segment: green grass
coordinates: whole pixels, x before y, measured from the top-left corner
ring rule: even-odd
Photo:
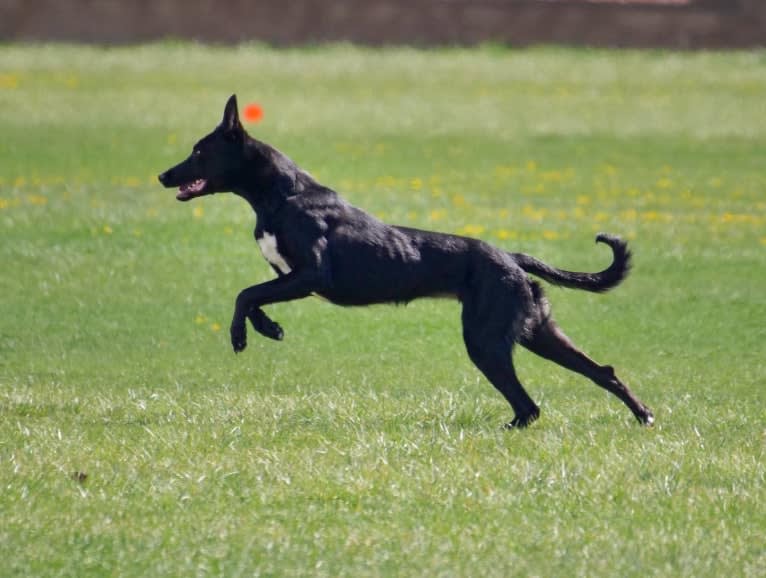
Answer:
[[[116,49],[5,45],[0,54],[0,576],[763,576],[766,572],[766,298],[766,100],[765,53],[675,53],[568,50],[367,50],[345,47],[283,51],[254,47],[231,49],[172,44]],[[548,289],[559,323],[591,356],[613,365],[658,417],[654,429],[639,428],[625,407],[583,379],[519,350],[516,358],[521,379],[542,408],[542,418],[525,432],[502,431],[511,409],[469,363],[461,345],[458,305],[448,301],[419,301],[408,306],[345,310],[314,299],[269,308],[287,332],[283,343],[252,337],[246,353],[232,355],[226,332],[236,292],[271,275],[252,238],[253,218],[244,202],[224,194],[182,205],[156,183],[155,175],[186,155],[195,140],[216,125],[230,93],[264,105],[265,119],[250,131],[278,147],[349,200],[393,222],[471,234],[572,270],[596,270],[608,262],[608,251],[592,241],[599,229],[623,234],[635,250],[635,270],[624,286],[606,296]]]

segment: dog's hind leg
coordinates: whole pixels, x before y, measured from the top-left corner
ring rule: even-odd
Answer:
[[[482,314],[474,309],[471,302],[464,303],[462,316],[464,341],[469,357],[498,391],[505,397],[515,411],[515,418],[506,426],[524,428],[539,417],[540,410],[524,389],[515,372],[511,356],[514,339],[513,311],[505,310],[496,306]]]
[[[653,425],[654,417],[652,413],[615,374],[613,367],[607,365],[601,366],[576,347],[551,318],[546,318],[520,341],[522,345],[537,355],[555,362],[562,366],[585,376],[623,401],[641,423],[648,426]]]

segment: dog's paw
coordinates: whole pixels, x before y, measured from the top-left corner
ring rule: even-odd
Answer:
[[[283,339],[284,333],[280,325],[269,318],[259,309],[248,316],[255,330],[266,337],[279,341]]]
[[[652,412],[648,408],[644,407],[642,412],[636,416],[639,422],[643,425],[647,427],[653,427],[655,422],[655,418]]]
[[[284,331],[278,323],[271,321],[270,320],[268,325],[261,333],[265,336],[270,338],[274,340],[281,341],[284,336]]]
[[[231,344],[235,353],[239,353],[245,349],[247,345],[246,328],[245,323],[233,322],[230,329]]]
[[[522,429],[528,427],[531,423],[535,421],[539,418],[540,414],[539,408],[535,408],[535,410],[527,414],[522,415],[518,415],[510,422],[504,425],[505,429]]]

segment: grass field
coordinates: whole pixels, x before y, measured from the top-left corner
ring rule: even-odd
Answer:
[[[765,576],[766,570],[766,53],[682,54],[545,49],[367,50],[345,47],[284,51],[255,47],[231,49],[176,45],[108,49],[5,45],[0,54],[0,576]],[[286,331],[282,344],[251,336],[249,350],[236,357],[229,348],[227,327],[238,290],[272,276],[251,236],[255,220],[244,202],[223,194],[182,205],[156,183],[156,174],[187,155],[194,141],[218,123],[227,96],[261,103],[266,117],[250,132],[284,151],[323,182],[388,221],[476,236],[570,270],[596,270],[608,263],[608,250],[592,243],[597,230],[618,233],[631,240],[636,267],[626,284],[606,296],[549,288],[555,314],[566,331],[595,359],[612,364],[658,417],[654,429],[640,428],[624,406],[585,380],[520,350],[516,356],[520,377],[542,408],[542,418],[526,431],[503,431],[512,411],[471,365],[463,351],[457,304],[444,300],[347,311],[313,299],[268,308]]]

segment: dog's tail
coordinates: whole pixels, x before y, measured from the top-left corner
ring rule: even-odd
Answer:
[[[627,247],[627,243],[618,237],[600,232],[596,238],[596,242],[601,242],[610,246],[613,252],[613,260],[609,267],[597,273],[572,272],[554,268],[531,256],[520,253],[512,253],[513,257],[521,268],[528,273],[535,275],[553,284],[594,292],[605,292],[619,285],[628,275],[631,265],[631,254]]]

